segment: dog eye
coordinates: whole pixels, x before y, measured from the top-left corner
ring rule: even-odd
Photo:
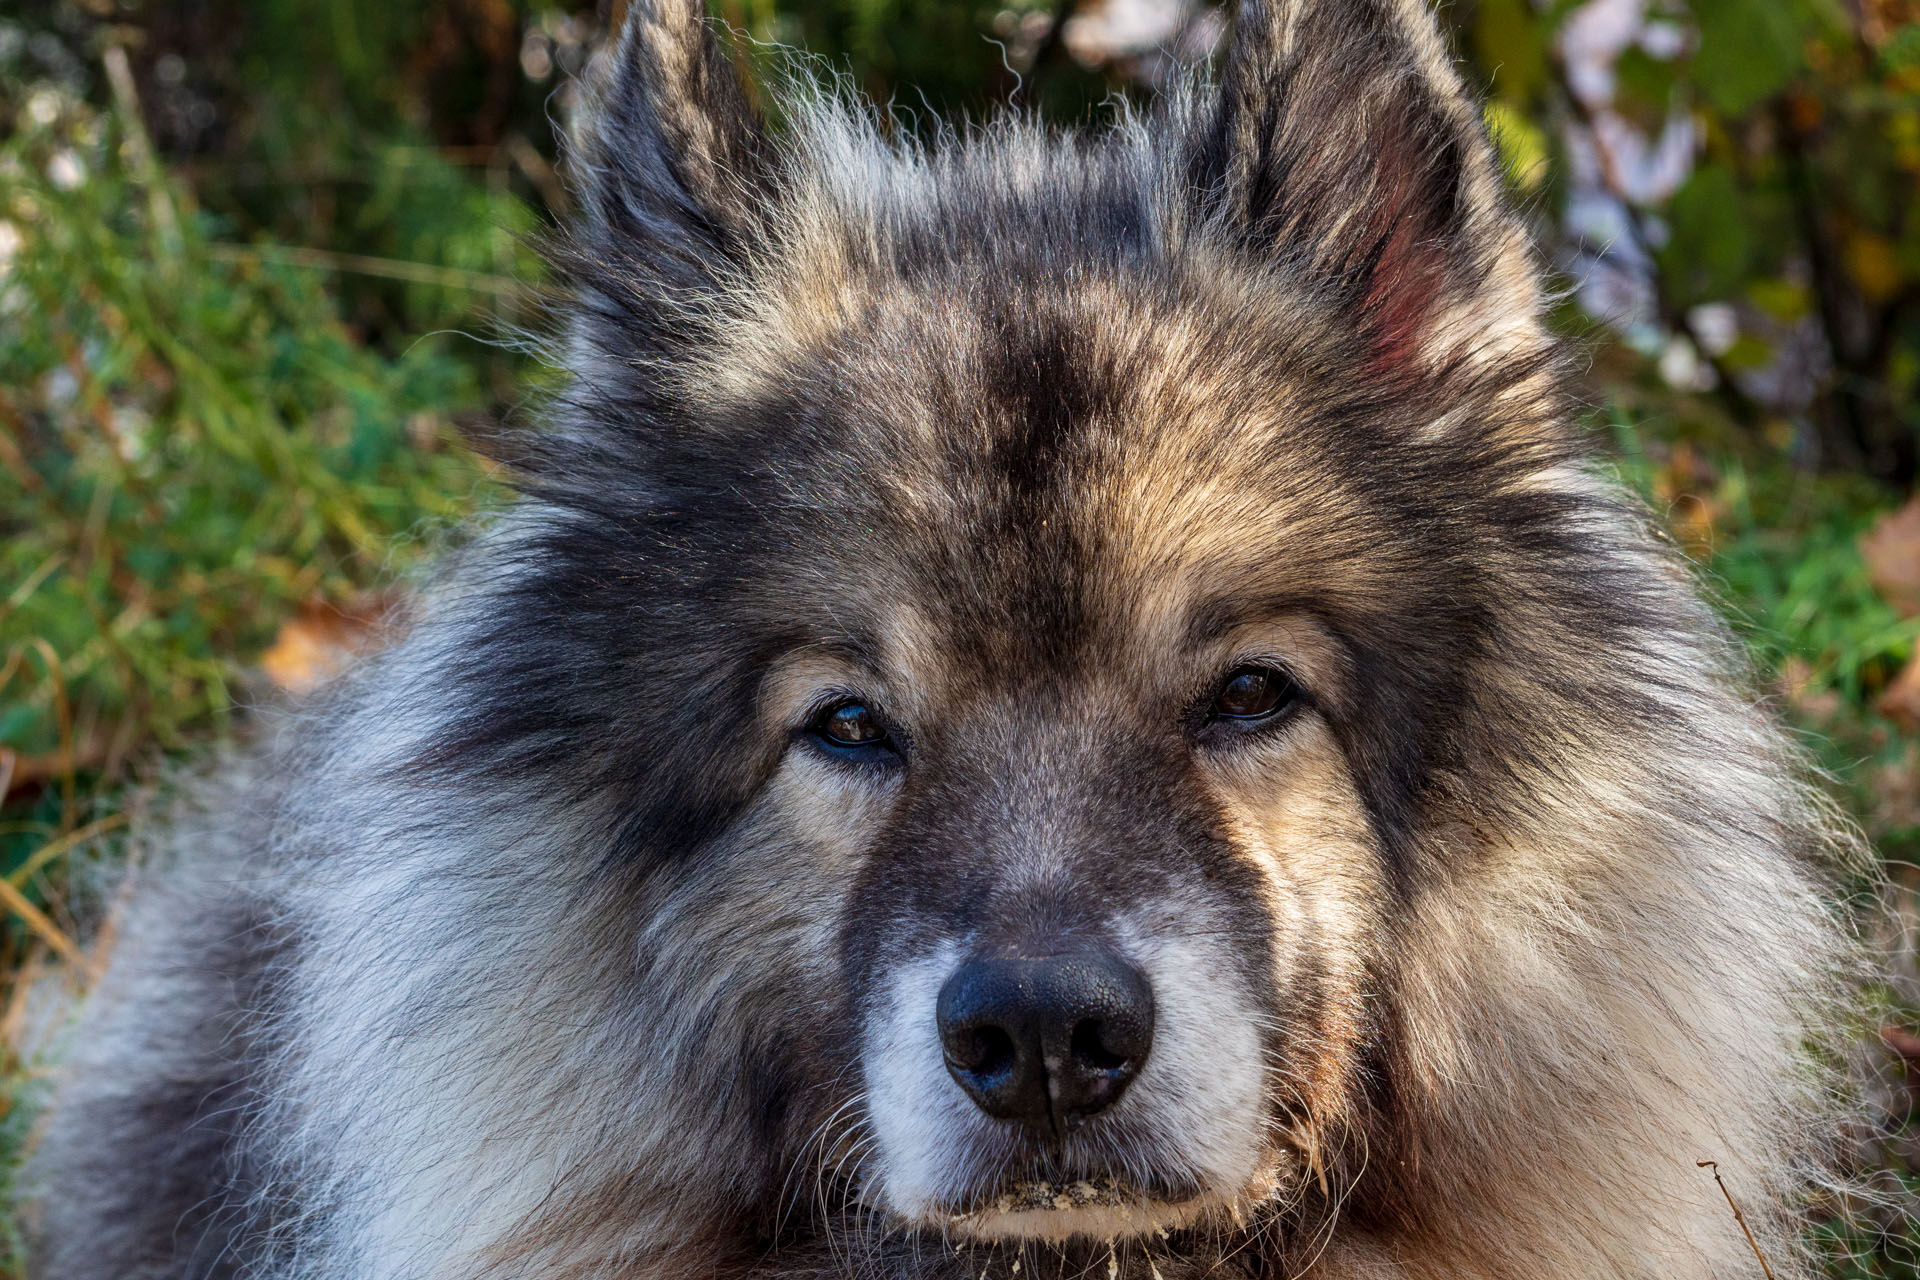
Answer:
[[[1211,710],[1211,719],[1247,724],[1269,720],[1292,708],[1301,698],[1300,690],[1291,677],[1275,668],[1249,665],[1231,671],[1215,695]]]
[[[854,700],[844,700],[828,706],[816,714],[808,726],[808,732],[821,743],[841,753],[865,756],[879,753],[892,754],[891,735],[883,718],[867,704]]]

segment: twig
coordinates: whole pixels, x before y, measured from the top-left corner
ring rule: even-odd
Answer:
[[[1722,1178],[1716,1160],[1697,1161],[1696,1167],[1711,1168],[1714,1179],[1719,1186],[1757,1259],[1767,1280],[1773,1280],[1773,1275],[1765,1257],[1751,1231],[1743,1214],[1735,1202]]]
[[[564,215],[570,211],[571,202],[564,183],[557,174],[553,166],[522,133],[515,132],[506,136],[501,145],[514,164],[539,191],[550,212],[556,215]]]
[[[4,689],[24,666],[25,655],[30,652],[38,656],[45,669],[54,707],[58,737],[57,753],[48,761],[49,768],[46,776],[60,779],[62,817],[59,830],[64,834],[77,826],[76,755],[72,709],[69,700],[65,671],[58,653],[45,638],[33,637],[13,647],[0,671],[0,689]],[[8,785],[31,773],[34,760],[8,751],[4,765]]]
[[[1832,363],[1838,412],[1857,462],[1872,468],[1876,443],[1863,414],[1853,384],[1859,373],[1840,286],[1841,270],[1820,218],[1817,195],[1807,164],[1800,133],[1785,99],[1774,104],[1774,119],[1789,180],[1786,185],[1811,273],[1817,323]]]
[[[110,44],[101,56],[122,122],[137,179],[146,190],[151,215],[167,260],[177,260],[182,250],[183,239],[177,213],[168,194],[151,140],[144,125],[135,83],[124,47]]]
[[[75,942],[7,880],[0,878],[0,905],[10,910],[66,960],[82,973],[93,974],[93,967]]]
[[[303,268],[338,271],[436,286],[500,294],[514,294],[528,287],[523,282],[507,277],[442,266],[306,247],[268,245],[250,246],[216,243],[205,246],[210,256],[223,261],[243,263],[274,262]]]
[[[44,845],[27,858],[20,867],[4,878],[16,888],[24,890],[33,875],[53,860],[98,836],[127,825],[126,814],[114,814],[77,829]]]
[[[55,551],[24,579],[4,600],[0,600],[0,619],[4,617],[22,604],[66,561],[66,552]]]
[[[1775,103],[1775,121],[1788,178],[1787,189],[1807,255],[1816,305],[1815,314],[1832,361],[1832,397],[1840,422],[1859,463],[1876,476],[1897,481],[1910,477],[1917,463],[1912,439],[1899,429],[1887,393],[1887,370],[1904,316],[1920,296],[1911,285],[1895,294],[1875,315],[1871,303],[1848,294],[1846,275],[1821,215],[1822,201],[1808,151],[1809,135],[1801,129],[1785,99]],[[1907,210],[1900,204],[1892,238],[1900,240]],[[1850,317],[1850,302],[1859,314]]]
[[[20,1047],[20,1032],[25,1022],[34,986],[40,980],[44,966],[44,951],[35,948],[14,977],[12,989],[4,1017],[0,1017],[0,1045],[17,1054]],[[16,1069],[20,1065],[17,1061],[9,1065]]]

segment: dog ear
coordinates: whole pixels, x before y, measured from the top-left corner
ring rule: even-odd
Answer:
[[[573,156],[580,181],[585,220],[576,237],[607,266],[638,277],[633,284],[680,289],[709,281],[717,265],[749,249],[760,228],[770,161],[765,132],[699,0],[636,0],[606,61],[589,85],[590,98]]]
[[[1190,175],[1209,216],[1262,257],[1298,266],[1355,316],[1382,371],[1429,373],[1458,364],[1508,358],[1543,346],[1540,291],[1525,232],[1506,204],[1495,157],[1473,102],[1455,71],[1426,0],[1241,0],[1217,101],[1194,142]]]

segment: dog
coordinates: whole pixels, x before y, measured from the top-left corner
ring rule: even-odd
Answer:
[[[1474,105],[1422,0],[1241,0],[1220,68],[1097,130],[1061,134],[1014,115],[920,140],[798,71],[758,111],[696,0],[642,0],[625,21],[570,145],[583,208],[552,254],[571,301],[556,346],[570,377],[518,457],[521,496],[434,571],[394,642],[216,764],[158,833],[110,970],[85,1011],[33,1165],[35,1266],[47,1280],[622,1280],[1313,1277],[1317,1280],[1512,1280],[1696,1276],[1813,1276],[1801,1218],[1841,1127],[1829,1060],[1859,962],[1835,888],[1850,846],[1682,561],[1588,454],[1537,266]]]

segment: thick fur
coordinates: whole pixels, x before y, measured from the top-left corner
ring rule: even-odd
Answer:
[[[441,569],[400,642],[229,762],[164,838],[109,976],[93,999],[35,1165],[37,1272],[48,1280],[897,1277],[955,1280],[1090,1269],[1168,1280],[1214,1272],[1352,1280],[1750,1276],[1756,1261],[1701,1160],[1718,1160],[1777,1276],[1809,1276],[1798,1212],[1836,1133],[1822,1061],[1854,961],[1828,884],[1845,847],[1780,731],[1748,698],[1733,645],[1638,511],[1590,468],[1567,417],[1525,234],[1506,206],[1478,117],[1420,0],[1244,0],[1220,79],[1082,137],[1007,119],[919,144],[803,82],[761,123],[692,0],[636,5],[576,144],[586,213],[554,255],[575,291],[563,347],[573,383],[525,454],[525,497]],[[1120,951],[1152,979],[1158,1013],[1152,1056],[1123,1101],[1056,1147],[1039,1148],[976,1111],[942,1070],[930,1002],[952,966],[978,948],[1052,948],[1089,939]],[[1277,728],[1229,739],[1205,714],[1221,673],[1254,659],[1291,671],[1305,696]],[[835,758],[806,731],[821,701],[851,695],[885,710],[898,751],[880,764]]]

